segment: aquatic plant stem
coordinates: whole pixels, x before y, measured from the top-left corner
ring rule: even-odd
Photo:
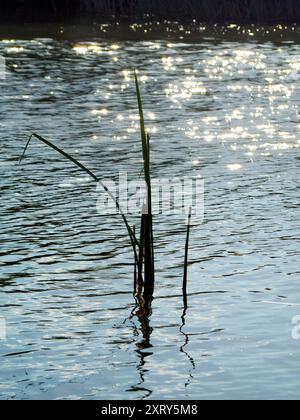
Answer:
[[[190,207],[188,217],[187,231],[185,249],[184,271],[183,284],[183,293],[184,307],[187,308],[188,306],[187,297],[187,293],[188,273],[188,267],[189,247],[190,231],[191,227],[192,209],[192,207]]]
[[[140,122],[141,137],[143,157],[144,175],[146,186],[146,202],[142,212],[141,231],[141,240],[143,240],[143,245],[139,248],[143,250],[144,264],[140,261],[139,275],[141,276],[143,267],[144,267],[144,293],[145,301],[149,297],[153,296],[155,278],[154,255],[153,227],[152,204],[151,178],[150,163],[150,138],[146,131],[142,100],[140,90],[137,72],[135,69],[134,75],[136,88],[136,92]]]

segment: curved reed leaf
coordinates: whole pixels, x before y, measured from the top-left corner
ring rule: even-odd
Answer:
[[[138,260],[138,256],[136,250],[137,246],[139,249],[139,244],[133,231],[129,224],[117,198],[113,196],[113,195],[101,180],[87,168],[82,164],[70,155],[52,143],[41,136],[35,133],[33,133],[29,138],[29,139],[20,158],[19,164],[25,156],[27,150],[32,139],[35,138],[42,142],[62,155],[69,160],[94,179],[98,183],[100,184],[110,197],[115,203],[117,208],[120,213],[128,232],[130,238],[134,253],[136,262]]]

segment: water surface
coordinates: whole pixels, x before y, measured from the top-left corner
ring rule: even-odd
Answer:
[[[299,398],[299,368],[300,342],[292,339],[292,318],[300,314],[299,263],[299,152],[300,48],[297,37],[278,36],[274,39],[267,33],[238,38],[213,31],[190,41],[179,33],[175,40],[162,35],[156,39],[116,40],[103,35],[66,39],[54,37],[17,37],[0,41],[0,54],[7,59],[7,78],[0,81],[0,186],[1,190],[0,315],[7,321],[7,339],[0,341],[1,374],[0,399],[64,398],[117,399],[177,398],[184,399]],[[180,219],[164,215],[156,219],[157,282],[151,318],[137,312],[132,294],[133,272],[131,251],[122,222],[118,216],[98,215],[96,208],[97,193],[94,184],[54,152],[35,142],[22,166],[16,164],[29,133],[36,131],[60,145],[103,178],[114,177],[126,169],[132,179],[141,175],[141,161],[139,135],[132,71],[135,66],[140,72],[147,122],[153,145],[153,172],[156,177],[204,176],[205,182],[205,223],[192,230],[189,279],[189,308],[184,317],[181,293],[185,227]]]

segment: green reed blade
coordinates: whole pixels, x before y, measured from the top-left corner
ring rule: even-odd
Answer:
[[[140,90],[137,72],[135,71],[134,73],[139,114],[140,118],[141,139],[144,165],[144,175],[147,188],[147,198],[146,209],[143,210],[141,225],[141,239],[142,255],[144,255],[144,260],[140,259],[139,275],[141,275],[143,267],[144,265],[144,294],[145,300],[150,300],[153,294],[154,286],[155,269],[154,264],[154,254],[153,231],[152,206],[151,176],[150,165],[150,139],[146,132],[142,100]]]
[[[145,181],[147,185],[148,201],[148,214],[152,214],[152,207],[151,186],[150,163],[150,159],[149,140],[146,132],[144,114],[143,107],[138,78],[136,69],[134,73],[136,89],[136,94],[138,103],[138,107],[140,119],[140,125],[141,135],[142,147],[144,167],[144,173]]]
[[[119,211],[127,229],[135,255],[135,260],[138,261],[138,256],[136,250],[137,246],[139,249],[139,244],[133,231],[129,224],[123,211],[122,210],[118,200],[109,190],[98,177],[94,174],[82,164],[70,155],[52,143],[41,136],[35,133],[33,133],[30,137],[25,147],[22,155],[19,161],[20,164],[25,155],[29,145],[32,139],[35,138],[42,142],[62,155],[69,160],[94,179],[98,183],[100,184],[114,202],[118,210]]]

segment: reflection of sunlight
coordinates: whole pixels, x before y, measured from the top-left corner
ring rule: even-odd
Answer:
[[[235,163],[237,164],[231,164],[227,165],[227,168],[231,171],[237,171],[241,169],[242,169],[242,165]]]
[[[91,111],[93,115],[105,116],[108,115],[108,110],[106,109],[101,109],[99,110],[95,109]]]
[[[221,80],[225,74],[235,77],[237,75],[243,75],[247,71],[248,73],[257,70],[263,70],[267,68],[266,61],[266,56],[256,51],[250,51],[246,49],[241,50],[234,50],[236,51],[225,50],[216,54],[212,57],[204,61],[205,65],[205,71],[210,79],[216,79]],[[249,32],[249,36],[253,33]]]
[[[217,121],[217,117],[211,116],[210,117],[206,117],[202,118],[203,123],[207,124],[208,125]]]
[[[297,148],[299,148],[300,146],[299,144],[290,143],[292,144],[286,143],[265,143],[261,146],[266,150],[280,151],[287,150]]]
[[[164,66],[165,71],[172,71],[170,70],[175,71],[177,66],[173,65],[174,61],[174,59],[170,57],[163,57],[162,60],[162,62]]]
[[[254,56],[255,54],[255,52],[246,50],[235,50],[234,52],[237,57],[237,58],[241,60],[245,58],[249,59],[249,58]]]
[[[226,115],[225,117],[226,121],[230,122],[232,120],[240,120],[244,119],[244,116],[240,109],[237,109],[233,111],[230,115]]]
[[[215,138],[215,136],[210,134],[205,134],[203,138],[204,138],[205,141],[209,143],[213,141]]]
[[[174,103],[178,103],[191,99],[195,95],[206,95],[207,91],[202,82],[197,81],[195,77],[188,77],[179,84],[169,83],[168,87],[165,90],[167,98],[168,96]]]
[[[129,117],[130,120],[135,121],[139,121],[139,115],[135,114],[131,114]]]
[[[147,115],[147,119],[148,118],[151,120],[155,120],[156,118],[156,117],[155,113],[151,112],[150,111]]]
[[[154,126],[150,127],[147,127],[147,132],[150,134],[156,134],[158,132],[158,128]]]
[[[115,62],[119,60],[118,57],[115,56],[120,47],[119,45],[115,44],[112,45],[108,48],[103,45],[101,46],[97,43],[79,43],[74,46],[73,49],[78,55],[95,54],[101,54],[105,53],[111,56],[114,56],[113,59]]]
[[[125,81],[125,82],[129,82],[131,81],[131,77],[132,73],[130,70],[123,70],[122,73],[124,77]]]
[[[246,147],[248,148],[249,152],[253,153],[257,150],[257,146],[255,145],[247,145]]]
[[[127,130],[128,133],[136,133],[139,129],[139,125],[137,124],[131,124],[133,125],[129,128]]]
[[[172,51],[167,51],[164,55],[159,51],[161,47],[154,42],[146,42],[147,46],[158,53],[157,59],[166,76],[166,83],[159,86],[165,88],[164,95],[172,102],[171,109],[180,109],[187,103],[193,113],[188,114],[183,124],[175,128],[179,132],[195,143],[199,141],[208,144],[213,142],[223,144],[229,153],[241,153],[241,155],[250,157],[285,153],[294,148],[298,148],[297,137],[300,128],[297,124],[298,110],[294,97],[298,89],[296,82],[300,77],[297,73],[300,68],[300,55],[284,59],[282,67],[275,64],[266,52],[250,46],[241,47],[237,49],[223,48],[222,51],[208,48],[203,59],[191,62],[183,50],[173,55],[173,50],[177,48],[177,44],[167,44]],[[132,88],[133,71],[126,62],[119,73],[119,84],[114,77],[107,79],[105,91],[97,89],[97,100],[113,101],[118,91],[127,91]],[[117,43],[110,45],[87,42],[77,44],[74,48],[77,53],[94,53],[119,54],[112,57],[122,59],[118,52],[123,46]],[[110,124],[126,122],[125,134],[137,133],[140,129],[138,112],[125,110],[116,112],[108,123]],[[210,108],[212,99],[217,102],[221,99],[211,86],[208,97],[209,78],[222,80],[225,95],[229,98],[229,102],[216,112]],[[148,133],[153,134],[161,130],[157,111],[145,106],[145,117]],[[147,84],[158,83],[157,74],[149,69],[146,76],[144,71],[139,75],[140,81]],[[99,110],[94,103],[91,113],[99,119],[111,113],[106,101]],[[292,119],[296,129],[293,133],[287,125],[279,126],[275,121],[284,119],[287,123]],[[238,171],[243,167],[238,162],[226,166],[229,171]],[[190,160],[195,167],[201,163],[197,160]],[[244,99],[251,99],[246,107]],[[202,114],[198,112],[198,108],[205,110]],[[160,92],[160,88],[155,87],[155,92]],[[285,54],[285,47],[280,54]],[[239,107],[239,97],[242,101]],[[258,76],[262,83],[258,83]],[[292,111],[294,117],[290,117]]]
[[[86,55],[84,54],[91,53],[96,53],[98,54],[102,52],[102,51],[99,45],[95,44],[85,45],[87,44],[78,44],[73,47],[73,48],[77,54]]]
[[[24,50],[24,48],[22,47],[10,47],[5,50],[9,53],[16,53],[23,52]]]
[[[299,71],[300,69],[300,56],[296,56],[290,59],[288,59],[288,63],[290,67],[292,70],[293,71]]]

